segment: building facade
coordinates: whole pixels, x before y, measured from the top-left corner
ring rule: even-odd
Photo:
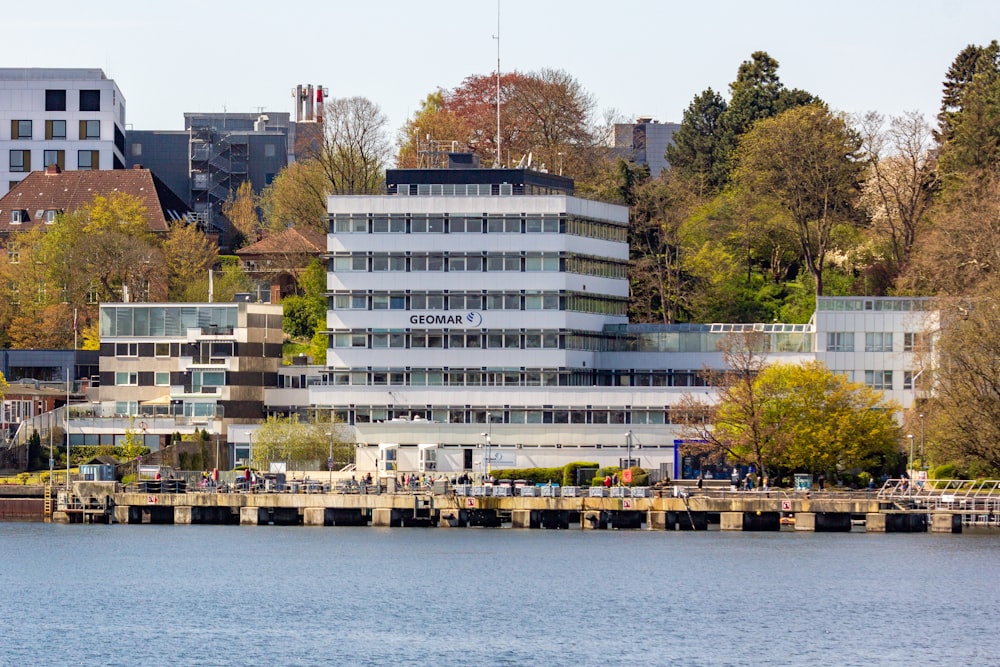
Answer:
[[[81,423],[72,437],[111,431],[123,432],[128,422],[146,434],[160,439],[173,433],[189,433],[200,428],[224,438],[231,424],[259,423],[265,416],[264,388],[275,385],[277,369],[281,362],[281,306],[241,302],[193,304],[161,303],[102,304],[100,310],[100,398],[89,424]]]
[[[715,389],[705,384],[702,369],[725,367],[719,343],[729,334],[752,330],[763,334],[770,359],[791,362],[820,359],[834,369],[884,390],[904,408],[913,405],[919,341],[927,341],[927,301],[916,299],[822,299],[811,323],[633,325],[626,322],[628,209],[573,197],[569,180],[525,170],[470,169],[389,170],[386,195],[330,197],[328,348],[326,365],[318,377],[303,371],[289,372],[289,386],[273,391],[269,400],[284,407],[307,400],[306,410],[328,410],[351,427],[358,444],[358,469],[485,472],[491,468],[551,466],[582,460],[608,465],[637,464],[671,477],[684,474],[683,430],[675,423],[677,406],[688,397],[714,401]],[[856,353],[841,351],[848,331],[854,336]]]
[[[125,165],[125,99],[115,83],[98,69],[1,68],[0,76],[0,195],[5,193],[32,171],[44,170],[48,165],[56,165],[62,170],[100,170],[123,169]]]
[[[665,153],[667,146],[671,143],[674,133],[681,129],[678,123],[660,123],[649,117],[639,117],[635,123],[618,124],[614,125],[614,147],[617,154],[639,165],[648,165],[652,178],[658,178],[669,166]]]

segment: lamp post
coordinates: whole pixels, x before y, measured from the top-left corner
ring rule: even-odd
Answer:
[[[329,487],[332,492],[332,475],[333,459],[332,454],[334,433],[332,429],[325,434],[329,436],[329,451],[327,463],[328,467],[329,477]]]
[[[909,440],[909,455],[908,476],[909,480],[908,485],[909,495],[912,495],[913,491],[913,472],[914,438],[913,434],[908,434],[907,437]]]
[[[480,434],[484,438],[485,444],[485,453],[483,462],[484,478],[484,482],[489,478],[491,470],[490,471],[491,455],[491,438],[488,432],[484,432]]]
[[[625,433],[627,448],[627,461],[626,465],[629,469],[632,467],[631,456],[632,432],[631,429]]]
[[[920,412],[919,416],[920,420],[920,440],[921,470],[923,470],[925,465],[925,452],[924,447],[925,443],[924,418],[924,414]]]

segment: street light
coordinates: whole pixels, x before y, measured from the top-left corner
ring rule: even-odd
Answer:
[[[333,459],[332,454],[334,433],[332,429],[325,434],[329,436],[329,453],[327,462],[329,474],[329,487],[332,492],[332,475]]]
[[[630,430],[625,433],[627,448],[627,461],[626,465],[629,470],[632,466],[631,455],[632,431]]]
[[[484,481],[489,478],[491,471],[490,467],[491,459],[491,437],[489,433],[485,432],[481,433],[481,435],[485,440],[485,454],[483,467],[484,469]]]
[[[909,495],[912,495],[913,491],[913,470],[914,438],[913,434],[908,434],[907,437],[909,440],[909,466],[908,475],[909,479],[908,483]]]
[[[925,452],[924,447],[925,443],[924,434],[925,436],[924,425],[924,414],[920,412],[919,416],[920,420],[920,440],[921,470],[923,470],[925,465]]]

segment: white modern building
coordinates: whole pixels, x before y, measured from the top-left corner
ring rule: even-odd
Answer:
[[[386,195],[330,197],[328,349],[326,367],[317,377],[292,368],[296,386],[274,393],[273,402],[287,405],[307,397],[309,410],[330,410],[354,429],[359,469],[482,472],[489,468],[556,466],[572,461],[593,461],[605,465],[637,464],[673,477],[684,473],[680,429],[671,423],[671,412],[686,395],[715,398],[698,373],[723,366],[719,343],[729,333],[746,329],[764,332],[772,359],[794,362],[815,359],[885,390],[904,407],[913,403],[919,345],[925,330],[925,301],[916,299],[823,299],[811,324],[628,325],[626,317],[627,208],[573,197],[570,180],[529,170],[457,169],[389,170]]]
[[[98,170],[123,169],[125,165],[125,99],[116,84],[99,69],[0,68],[0,192],[1,196],[31,171],[40,171],[51,165],[56,165],[62,170]]]

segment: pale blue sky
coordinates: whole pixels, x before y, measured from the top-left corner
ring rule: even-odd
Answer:
[[[4,9],[4,67],[101,67],[117,82],[127,100],[127,122],[136,129],[182,129],[184,111],[292,111],[291,89],[298,83],[323,84],[334,97],[363,95],[382,106],[394,134],[430,90],[455,87],[469,74],[494,72],[496,64],[497,1],[428,0],[424,2],[389,0],[363,2],[160,0],[52,0],[14,3]],[[1000,36],[1000,2],[993,0],[842,0],[838,2],[760,0],[700,2],[500,0],[501,70],[566,69],[597,97],[599,109],[613,108],[630,117],[648,114],[661,121],[678,121],[694,96],[709,86],[726,95],[739,65],[755,50],[764,50],[780,62],[779,75],[786,86],[803,88],[825,99],[835,109],[852,113],[874,110],[890,115],[917,109],[932,118],[938,110],[943,75],[957,53],[969,43],[984,44]]]

